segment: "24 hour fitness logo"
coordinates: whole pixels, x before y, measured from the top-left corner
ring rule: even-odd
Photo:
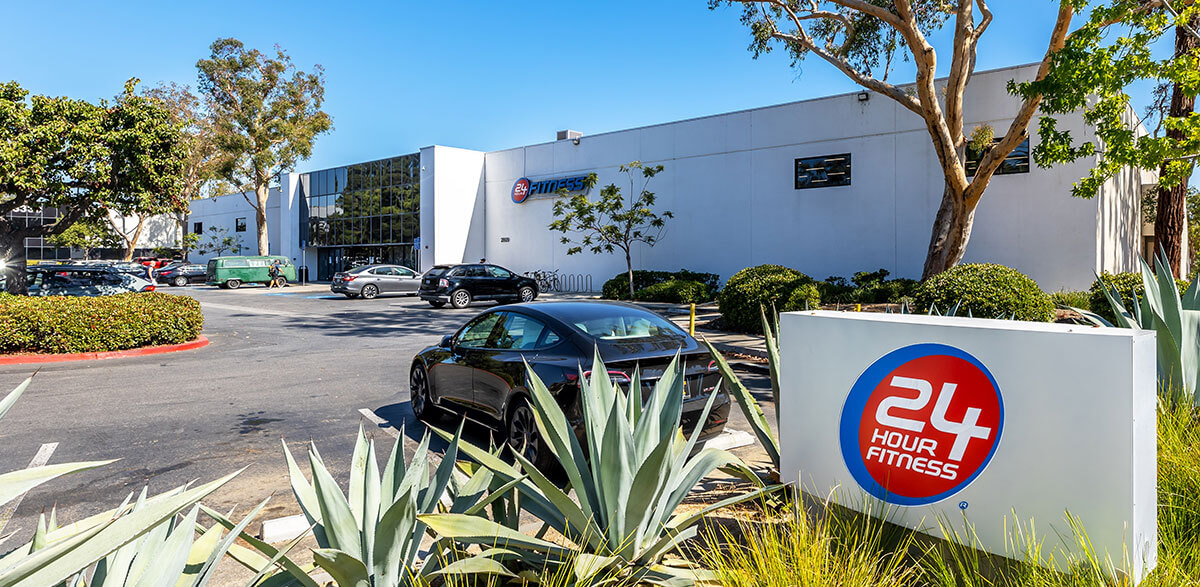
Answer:
[[[890,503],[907,506],[936,503],[964,489],[984,470],[998,447],[1005,415],[1000,390],[987,368],[974,356],[949,345],[926,343],[899,348],[877,360],[860,375],[845,401],[840,422],[840,443],[844,461],[857,483],[871,495]]]
[[[526,178],[521,178],[514,184],[511,195],[513,203],[522,203],[529,196],[530,186],[530,181]]]

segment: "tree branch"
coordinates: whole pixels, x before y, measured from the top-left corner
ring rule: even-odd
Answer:
[[[974,30],[974,9],[972,0],[959,0],[955,18],[955,31],[951,65],[945,93],[946,109],[946,122],[955,151],[962,148],[964,140],[963,131],[963,103],[966,87],[972,74],[976,55],[975,44],[977,37]]]
[[[991,177],[1015,147],[1025,140],[1026,130],[1042,99],[1042,94],[1030,97],[1022,104],[1004,136],[998,143],[987,150],[979,165],[974,178],[967,187],[966,200],[969,206],[976,205]],[[1049,71],[1054,54],[1064,47],[1068,34],[1068,30],[1075,11],[1067,0],[1061,0],[1059,13],[1049,41],[1047,50],[1035,76],[1035,82],[1045,78]]]

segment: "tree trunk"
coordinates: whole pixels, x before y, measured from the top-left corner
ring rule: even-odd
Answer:
[[[267,201],[269,193],[269,185],[265,180],[256,184],[256,198],[257,204],[256,211],[256,222],[258,231],[257,235],[258,239],[258,255],[269,255],[269,243],[267,221],[266,215]]]
[[[3,262],[3,272],[5,279],[5,290],[9,293],[17,295],[26,295],[28,291],[28,283],[26,269],[27,263],[23,237],[16,237],[0,235],[0,258]]]
[[[974,208],[968,209],[961,194],[956,193],[948,184],[944,189],[942,201],[934,221],[922,279],[926,279],[955,266],[963,258],[970,235],[973,223]]]
[[[629,300],[633,302],[634,296],[633,274],[631,256],[630,252],[627,248],[625,251],[625,258],[627,265],[627,272],[629,284]]]
[[[1164,251],[1171,270],[1176,277],[1182,277],[1187,274],[1183,261],[1183,238],[1187,229],[1186,202],[1188,179],[1186,177],[1173,187],[1158,190],[1155,225],[1155,250],[1151,254],[1156,260],[1160,250]],[[1176,84],[1173,88],[1168,116],[1175,119],[1186,118],[1194,111],[1195,97],[1187,94]],[[1175,56],[1180,57],[1191,53],[1200,45],[1199,41],[1182,27],[1176,27]],[[1181,131],[1169,128],[1166,135],[1175,142],[1187,139]],[[1193,17],[1190,22],[1193,27],[1200,25],[1200,17]],[[1165,163],[1160,171],[1160,177],[1167,172]]]
[[[124,253],[123,260],[127,262],[132,261],[135,251],[146,221],[146,216],[139,215],[137,224],[132,235],[126,239],[126,248]]]

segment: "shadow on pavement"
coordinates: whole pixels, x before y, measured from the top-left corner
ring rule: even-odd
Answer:
[[[386,422],[380,426],[390,426],[402,431],[405,437],[415,445],[419,443],[428,430],[431,434],[429,446],[432,452],[443,453],[448,444],[439,436],[431,431],[426,423],[416,419],[412,411],[410,402],[406,401],[382,406],[373,412]],[[446,413],[431,424],[452,435],[463,422],[463,439],[486,450],[494,442],[492,430],[482,425],[454,414]]]

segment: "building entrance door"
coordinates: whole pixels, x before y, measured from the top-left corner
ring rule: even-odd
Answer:
[[[322,247],[318,249],[317,278],[318,281],[331,281],[333,274],[343,270],[344,266],[344,255],[342,247]]]

